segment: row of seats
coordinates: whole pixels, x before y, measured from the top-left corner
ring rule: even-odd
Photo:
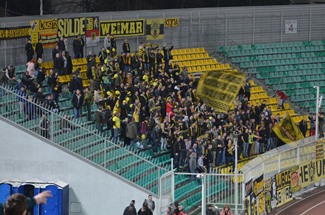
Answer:
[[[284,65],[291,65],[300,64],[321,63],[325,63],[325,57],[313,57],[311,58],[304,58],[286,59],[268,60],[262,61],[244,62],[240,63],[240,67],[244,68],[259,67],[266,67]]]
[[[236,47],[230,50],[236,51],[239,56],[231,57],[231,62],[239,63],[240,67],[247,69],[249,73],[256,74],[257,78],[265,81],[265,84],[270,85],[275,90],[281,90],[289,96],[293,102],[295,102],[310,111],[315,113],[315,110],[311,107],[312,102],[315,98],[315,91],[311,89],[314,86],[318,86],[322,87],[325,85],[323,80],[325,79],[325,41],[321,40],[317,41],[303,41],[286,43],[281,45],[267,44],[244,45],[243,48]],[[307,105],[306,101],[312,101]],[[257,53],[256,50],[260,50]]]
[[[292,53],[273,54],[263,55],[256,55],[250,56],[234,57],[232,58],[232,62],[237,63],[255,61],[264,61],[269,60],[288,59],[304,58],[323,57],[325,54],[325,52],[323,51],[319,51],[321,52],[304,52],[298,53],[300,52]]]
[[[231,45],[229,46],[221,46],[218,51],[221,52],[233,51],[252,50],[260,50],[269,49],[288,48],[292,48],[311,47],[318,47],[324,45],[325,45],[325,40],[316,40],[314,41],[298,41],[288,42],[274,43],[254,44]]]

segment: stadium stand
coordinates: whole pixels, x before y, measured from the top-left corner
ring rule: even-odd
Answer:
[[[60,125],[65,115],[72,116],[73,110],[69,96],[64,96],[64,91],[60,99],[60,108],[61,112],[50,120],[55,126],[50,133],[53,141],[58,144],[129,180],[153,193],[158,193],[158,181],[160,176],[170,169],[170,151],[164,152],[160,151],[154,155],[151,149],[140,150],[136,151],[128,146],[123,146],[122,141],[115,144],[108,140],[109,137],[97,131],[94,121],[88,121],[85,113],[80,118],[72,120],[66,120],[75,128],[69,132],[62,132]],[[177,62],[182,67],[188,67],[189,74],[195,75],[206,71],[224,69],[235,71],[229,64],[221,64],[215,59],[210,57],[204,48],[190,48],[186,49],[176,49],[172,51],[174,58],[173,62]],[[197,181],[191,181],[186,177],[178,174],[175,179],[175,200],[185,206],[187,211],[194,210],[200,204],[201,196],[201,187],[197,185]],[[8,91],[1,98],[1,115],[21,125],[34,132],[38,133],[38,130],[41,113],[38,113],[34,119],[30,120],[23,118],[19,115],[20,110],[15,91]],[[250,80],[251,87],[251,105],[258,106],[265,100],[267,106],[271,108],[273,115],[278,113],[283,116],[290,112],[291,115],[295,115],[294,111],[287,105],[285,110],[277,110],[277,99],[269,97],[262,87],[255,84],[253,80]],[[81,67],[81,76],[83,80],[84,86],[89,86],[89,81],[86,74],[87,64],[86,59],[73,59],[74,70]],[[223,182],[213,180],[214,186],[210,187],[211,193],[220,192],[229,189]],[[25,66],[16,66],[16,74],[18,79],[22,79],[22,75],[25,71]],[[64,84],[70,83],[71,75],[64,75],[59,77],[59,83]],[[215,171],[228,174],[231,170],[231,167],[223,167]],[[229,53],[223,52],[226,54],[240,53],[247,48],[236,48]],[[53,67],[52,62],[44,62],[41,66],[49,69]],[[43,94],[47,95],[49,93],[45,83],[43,83]],[[239,164],[239,168],[248,161],[247,159]],[[92,112],[94,113],[97,109],[93,107]],[[243,61],[243,66],[248,63]],[[234,106],[230,109],[234,110]],[[97,63],[100,61],[96,59]]]
[[[232,63],[237,64],[249,73],[256,75],[256,78],[263,80],[265,84],[271,87],[274,91],[279,90],[283,91],[290,97],[291,101],[296,103],[307,110],[311,113],[315,112],[316,91],[312,86],[324,86],[323,81],[325,77],[324,73],[325,69],[324,65],[325,59],[325,49],[324,47],[325,41],[319,40],[315,41],[305,41],[278,43],[230,46],[226,47],[222,47],[218,50],[225,56],[230,58]]]

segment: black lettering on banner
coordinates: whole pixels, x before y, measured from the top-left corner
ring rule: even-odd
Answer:
[[[300,167],[300,177],[302,181],[302,183],[307,183],[309,181],[308,178],[308,164],[306,164]]]
[[[318,178],[320,178],[324,176],[325,174],[325,159],[321,159],[323,160],[316,160],[316,173]]]
[[[290,174],[289,170],[286,170],[281,172],[277,174],[276,173],[276,177],[277,189],[279,190],[284,188],[288,186],[290,186],[291,182]]]
[[[58,27],[58,23],[56,19],[52,19],[54,20],[41,20],[37,21],[39,22],[39,30],[44,31],[44,30],[48,30],[57,29]]]

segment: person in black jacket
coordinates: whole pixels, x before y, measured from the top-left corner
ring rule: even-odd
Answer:
[[[123,215],[137,215],[137,212],[135,206],[135,200],[132,200],[129,206],[126,207],[124,211]]]
[[[65,51],[65,46],[64,37],[60,37],[60,38],[57,44],[59,48],[60,52]]]
[[[122,46],[123,53],[126,53],[124,54],[129,53],[130,53],[130,46],[127,39],[126,38]]]
[[[173,59],[173,57],[171,53],[172,49],[173,49],[173,45],[170,47],[168,47],[164,46],[163,49],[163,53],[164,57],[163,58],[165,62],[165,66],[166,68],[169,64],[169,61]]]
[[[74,77],[71,79],[70,84],[70,89],[69,89],[71,93],[76,91],[77,90],[81,90],[83,89],[83,85],[82,80],[80,76],[80,72],[78,71],[79,70],[75,71]]]
[[[26,42],[25,49],[27,58],[27,62],[31,61],[31,58],[32,60],[34,54],[34,50],[32,44],[31,39],[28,39],[27,44]]]
[[[62,75],[63,63],[63,59],[61,58],[59,53],[58,52],[53,60],[53,66],[54,64],[53,69],[56,71],[54,72],[58,72],[59,75]]]
[[[72,73],[73,66],[72,59],[69,52],[66,51],[66,56],[67,64],[66,71],[67,69],[66,73],[67,75],[71,75]]]
[[[306,137],[306,133],[308,128],[307,127],[307,121],[304,117],[299,123],[299,128],[304,136],[305,137]]]
[[[83,101],[84,103],[84,98],[80,90],[78,88],[74,94],[73,93],[72,103],[74,110],[74,118],[79,118],[81,116]]]
[[[35,52],[36,50],[37,60],[39,59],[42,59],[43,52],[43,48],[42,39],[40,39],[36,45]]]
[[[57,54],[60,54],[59,46],[57,44],[52,51],[52,59],[54,60],[56,58]]]
[[[79,59],[77,58],[81,58],[81,52],[80,54],[81,46],[81,42],[78,38],[77,35],[74,39],[73,44],[74,58]]]

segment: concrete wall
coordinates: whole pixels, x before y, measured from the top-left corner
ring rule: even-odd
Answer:
[[[204,47],[212,54],[219,46],[224,45],[249,44],[306,40],[317,40],[325,38],[325,5],[320,4],[318,5],[301,5],[279,6],[251,7],[213,8],[178,9],[168,10],[134,11],[107,12],[93,13],[60,14],[41,16],[30,16],[20,17],[0,18],[0,27],[5,27],[24,26],[29,25],[29,20],[40,19],[78,17],[86,17],[99,16],[100,20],[122,20],[160,18],[170,18],[177,17],[181,20],[179,27],[169,28],[165,28],[165,39],[153,42],[161,44],[173,42],[175,48],[198,47]],[[25,63],[26,59],[24,48],[27,39],[12,40],[0,41],[0,66],[12,63],[16,65]],[[297,33],[285,34],[285,23],[290,20],[297,20]],[[138,36],[136,37],[128,37],[131,47],[131,51],[135,51],[140,41],[145,41],[146,36]],[[103,44],[103,40],[101,40],[97,47],[86,47],[85,53],[92,50],[98,53]],[[45,62],[51,60],[51,51],[49,48],[44,55]],[[117,52],[120,52],[124,37],[117,40]],[[70,38],[68,51],[72,51],[72,38]]]
[[[123,214],[124,209],[132,199],[136,199],[136,208],[139,209],[148,194],[129,183],[123,181],[117,176],[110,174],[106,171],[99,169],[86,162],[81,158],[77,157],[35,137],[5,122],[0,119],[0,181],[16,179],[22,181],[33,179],[37,179],[47,182],[61,180],[67,182],[70,187],[70,215],[106,215]],[[75,212],[71,211],[72,208]]]

